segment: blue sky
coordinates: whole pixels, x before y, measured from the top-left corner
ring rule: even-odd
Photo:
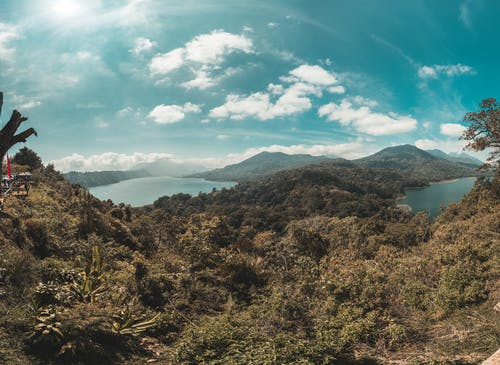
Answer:
[[[497,97],[500,83],[500,51],[496,45],[500,31],[497,25],[500,3],[492,0],[432,1],[289,1],[57,0],[1,0],[0,5],[0,88],[6,95],[2,122],[7,119],[12,108],[18,108],[31,119],[27,123],[38,130],[40,137],[30,139],[27,145],[62,170],[125,169],[137,163],[165,157],[184,163],[193,162],[212,167],[238,161],[264,150],[329,155],[357,158],[387,146],[409,143],[422,148],[439,148],[448,152],[459,151],[464,143],[457,140],[464,127],[459,124],[465,112],[477,109],[478,102],[487,97]]]

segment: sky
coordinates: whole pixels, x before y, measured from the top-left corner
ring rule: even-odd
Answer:
[[[128,169],[139,163],[167,157],[174,161],[216,167],[240,161],[262,151],[338,156],[350,159],[361,157],[392,145],[413,144],[420,148],[459,152],[466,143],[458,139],[465,128],[461,120],[467,111],[477,110],[479,102],[488,97],[499,97],[500,73],[500,49],[495,43],[500,37],[497,19],[500,12],[500,2],[483,0],[440,1],[332,0],[247,1],[207,0],[0,0],[0,91],[4,91],[4,107],[0,122],[5,123],[15,107],[30,119],[23,125],[37,129],[38,137],[31,137],[26,145],[61,171],[81,170]]]

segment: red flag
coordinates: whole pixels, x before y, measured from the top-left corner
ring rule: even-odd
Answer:
[[[7,153],[7,164],[8,178],[10,181],[11,177],[11,168],[9,155]]]

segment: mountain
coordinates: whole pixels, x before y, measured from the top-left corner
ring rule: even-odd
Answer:
[[[138,164],[133,167],[134,170],[144,170],[148,172],[151,176],[171,176],[176,177],[191,174],[198,172],[207,170],[207,168],[199,164],[192,163],[178,162],[172,160],[168,158],[163,158],[150,163],[144,163]]]
[[[474,169],[478,165],[469,165],[446,158],[441,157],[445,153],[435,152],[432,154],[426,151],[420,149],[412,145],[401,145],[403,146],[389,147],[384,149],[372,155],[352,161],[358,165],[374,169],[387,169],[396,171],[410,178],[427,182],[472,176],[477,176],[478,172]]]
[[[330,160],[330,158],[323,156],[313,156],[305,154],[290,155],[279,152],[262,152],[239,163],[226,166],[226,167],[205,172],[190,175],[189,177],[197,177],[215,181],[237,181],[239,182],[253,179],[272,174],[284,170],[301,167]]]
[[[144,170],[132,170],[128,171],[106,171],[84,172],[80,172],[72,171],[64,174],[65,178],[72,183],[78,184],[87,188],[92,187],[117,183],[121,181],[126,180],[144,177],[151,176],[151,174]]]
[[[472,156],[465,153],[450,153],[448,154],[438,149],[434,149],[425,151],[436,157],[442,158],[450,161],[462,164],[468,167],[473,167],[475,168],[480,166],[484,163],[482,161]]]
[[[483,165],[485,163],[484,162],[466,153],[462,152],[463,153],[451,153],[447,154],[452,158],[455,159],[459,159],[466,163],[470,162],[479,166]]]

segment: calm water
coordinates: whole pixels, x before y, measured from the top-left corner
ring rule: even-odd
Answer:
[[[147,177],[127,180],[114,184],[89,188],[89,191],[95,196],[103,200],[111,199],[114,203],[118,203],[122,202],[134,206],[141,206],[151,204],[160,197],[166,195],[170,196],[179,193],[185,193],[197,196],[199,192],[211,192],[214,187],[219,190],[223,187],[229,188],[237,184],[234,182],[214,182],[196,178],[179,178],[163,176],[161,177]]]
[[[450,203],[459,202],[472,188],[476,179],[475,177],[468,177],[449,182],[443,183],[436,183],[422,189],[410,189],[405,191],[406,197],[397,203],[402,204],[406,204],[412,207],[413,212],[424,211],[429,213],[432,219],[439,215],[441,206],[446,206]]]

